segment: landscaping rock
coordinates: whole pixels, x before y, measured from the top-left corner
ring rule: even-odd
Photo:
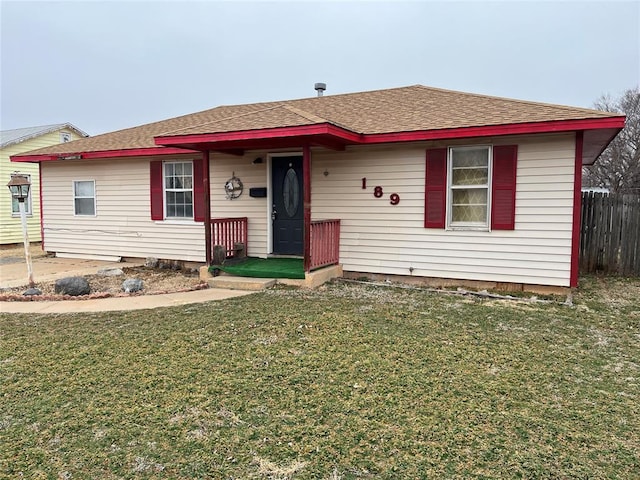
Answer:
[[[42,292],[40,289],[36,288],[29,288],[22,294],[25,296],[37,296],[42,294]]]
[[[60,294],[74,296],[88,295],[90,292],[90,286],[88,281],[83,277],[75,276],[77,277],[68,277],[57,280],[54,287],[55,293]]]
[[[144,284],[142,280],[136,279],[128,279],[123,282],[122,287],[125,293],[132,293],[140,291],[144,289]]]
[[[98,270],[97,274],[103,276],[119,276],[124,275],[123,269],[111,267],[108,267]]]
[[[145,262],[145,266],[151,268],[158,268],[159,263],[159,259],[157,258],[152,257],[148,257]]]

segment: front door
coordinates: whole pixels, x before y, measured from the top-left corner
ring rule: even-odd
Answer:
[[[303,193],[302,156],[289,156],[285,157],[272,157],[272,196],[273,202],[272,209],[273,253],[283,255],[302,255],[304,250],[303,243]]]

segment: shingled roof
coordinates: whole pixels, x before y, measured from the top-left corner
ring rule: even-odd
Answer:
[[[8,146],[26,141],[32,138],[38,137],[46,134],[67,128],[75,131],[80,135],[84,137],[88,137],[88,134],[69,123],[62,123],[58,124],[54,124],[6,130],[0,131],[0,147],[4,148]]]
[[[555,122],[585,121],[599,124],[603,128],[601,120],[612,119],[610,129],[614,129],[614,136],[624,123],[624,115],[588,109],[487,96],[415,85],[407,87],[274,102],[216,107],[212,109],[37,150],[28,153],[29,160],[37,160],[37,156],[67,155],[81,153],[151,149],[157,150],[159,145],[174,145],[188,148],[189,142],[180,143],[181,138],[194,138],[204,135],[221,135],[233,132],[256,132],[287,128],[324,125],[334,127],[350,135],[351,143],[362,143],[358,139],[376,135],[384,142],[384,135],[417,132],[430,132],[429,138],[437,138],[440,132],[493,126],[542,124],[541,132],[549,125],[548,131],[558,131],[551,126]],[[173,139],[169,144],[161,139]],[[213,139],[207,144],[211,149]],[[451,138],[450,134],[441,138]]]

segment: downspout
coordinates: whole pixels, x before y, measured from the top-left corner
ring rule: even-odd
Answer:
[[[205,248],[206,262],[207,266],[210,266],[212,262],[211,227],[210,185],[210,173],[209,162],[210,160],[208,151],[202,151],[203,161],[203,191],[204,213],[205,239]]]
[[[304,230],[303,234],[304,250],[304,271],[309,273],[311,262],[310,256],[311,248],[311,240],[310,236],[311,228],[311,155],[310,148],[308,145],[303,147],[303,216]]]
[[[576,131],[575,136],[574,184],[573,211],[571,255],[570,280],[570,287],[575,289],[578,285],[579,273],[579,259],[581,226],[581,207],[582,197],[581,193],[582,179],[583,136],[583,131]]]
[[[42,177],[42,162],[38,162],[38,169],[39,195],[40,220],[41,242],[41,249],[45,252],[45,242],[43,214],[43,191],[42,184],[43,186]]]

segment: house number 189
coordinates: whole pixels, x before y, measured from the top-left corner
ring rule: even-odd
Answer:
[[[373,194],[375,198],[382,198],[384,194],[382,186],[375,186],[374,189]],[[392,193],[389,197],[391,205],[398,205],[400,202],[400,196],[396,193]],[[362,189],[367,189],[367,181],[366,177],[362,177]]]

